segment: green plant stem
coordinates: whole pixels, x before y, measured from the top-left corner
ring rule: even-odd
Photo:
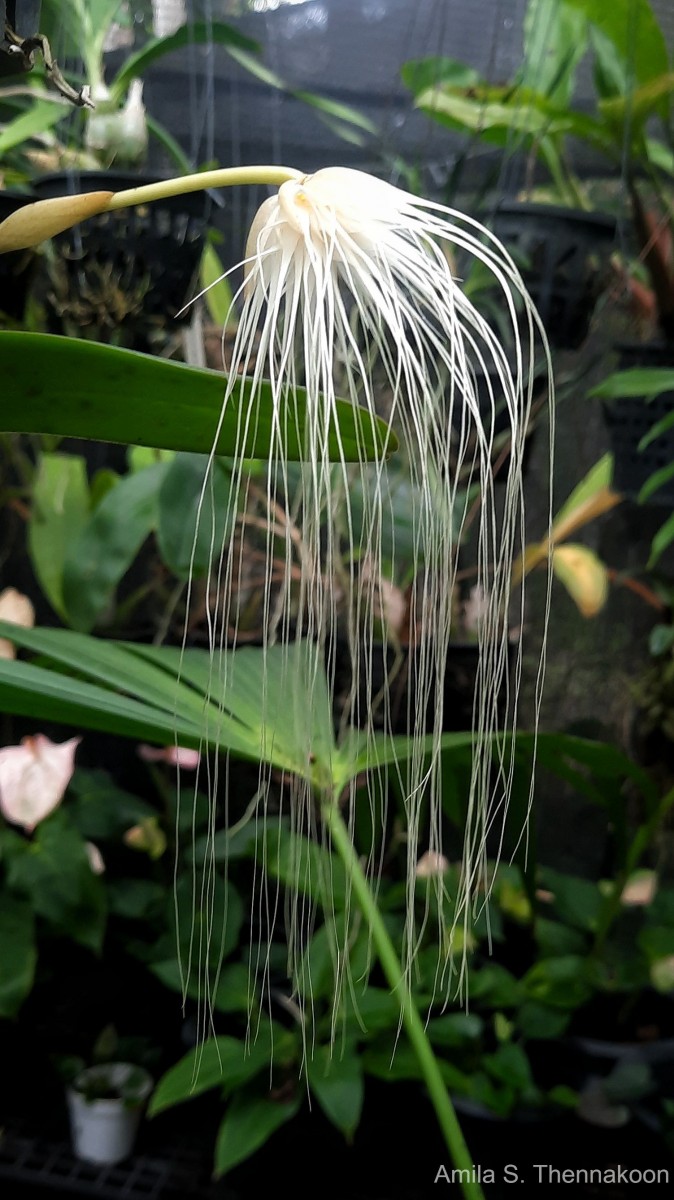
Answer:
[[[390,986],[401,1002],[403,1023],[415,1053],[454,1166],[467,1175],[461,1181],[461,1189],[466,1200],[484,1200],[484,1194],[479,1183],[473,1181],[474,1165],[422,1020],[404,976],[403,970],[359,860],[338,805],[331,794],[322,804],[322,817],[331,837],[333,846],[343,862],[352,885],[355,898],[370,929],[380,962]]]
[[[114,194],[103,211],[112,211],[164,199],[197,191],[230,186],[259,184],[280,185],[289,180],[302,178],[302,172],[287,167],[264,165],[262,166],[226,168],[215,170],[199,172],[121,191]]]

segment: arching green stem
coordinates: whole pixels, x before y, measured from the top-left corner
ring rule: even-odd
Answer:
[[[202,190],[232,186],[262,184],[278,186],[289,180],[302,178],[302,172],[294,169],[280,166],[255,166],[227,168],[201,172],[160,181],[114,193],[106,205],[104,211],[112,211]]]
[[[422,1020],[414,1001],[393,944],[374,898],[338,805],[331,794],[322,801],[321,811],[324,823],[330,833],[333,847],[343,861],[357,903],[370,928],[377,955],[390,987],[400,1000],[404,1027],[414,1050],[441,1129],[454,1166],[462,1172],[461,1189],[466,1200],[484,1200],[484,1194],[479,1183],[473,1181],[474,1165]]]

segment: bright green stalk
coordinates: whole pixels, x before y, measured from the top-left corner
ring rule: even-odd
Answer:
[[[301,172],[290,167],[265,166],[225,168],[201,172],[165,180],[115,193],[105,206],[104,211],[111,211],[202,190],[229,186],[263,184],[278,186],[289,180],[302,178]]]
[[[353,894],[370,928],[378,956],[390,987],[401,1001],[403,1023],[415,1053],[441,1129],[454,1166],[468,1175],[461,1180],[461,1189],[466,1200],[484,1200],[484,1194],[479,1183],[472,1181],[474,1165],[430,1042],[406,980],[399,960],[362,868],[338,805],[331,794],[322,804],[322,818],[331,836],[333,847],[342,859],[353,889]]]

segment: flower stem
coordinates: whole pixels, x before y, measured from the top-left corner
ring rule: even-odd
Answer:
[[[255,166],[228,168],[201,172],[160,181],[114,193],[102,211],[112,211],[201,190],[231,186],[260,184],[279,185],[291,179],[300,179],[303,173],[291,168],[276,166]]]
[[[465,1174],[461,1181],[461,1189],[466,1200],[485,1200],[480,1183],[473,1181],[474,1165],[423,1023],[407,983],[399,960],[355,850],[348,830],[337,804],[331,794],[322,804],[322,819],[330,833],[333,846],[343,862],[352,885],[355,898],[370,928],[380,962],[390,986],[401,1002],[403,1023],[415,1053],[441,1129],[454,1166]]]

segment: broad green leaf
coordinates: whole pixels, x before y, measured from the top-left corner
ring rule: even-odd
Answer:
[[[233,1037],[225,1036],[210,1039],[189,1052],[161,1078],[150,1100],[149,1113],[155,1115],[167,1108],[191,1099],[215,1087],[221,1087],[233,1091],[269,1067],[272,1061],[287,1058],[294,1046],[294,1035],[272,1026],[264,1025],[255,1039],[249,1043]]]
[[[551,1007],[565,1010],[576,1008],[589,999],[593,989],[588,977],[587,960],[579,956],[570,955],[562,957],[541,960],[528,971],[522,982],[523,989],[528,998]]]
[[[500,1045],[493,1054],[485,1055],[482,1060],[482,1065],[489,1075],[498,1081],[513,1087],[520,1092],[525,1090],[531,1086],[533,1082],[531,1068],[526,1053],[520,1045],[512,1042],[507,1042]]]
[[[135,921],[148,921],[164,915],[166,887],[154,881],[146,879],[123,878],[110,880],[107,885],[107,893],[110,912],[120,917]]]
[[[648,0],[611,0],[610,4],[603,0],[564,0],[565,4],[583,13],[592,24],[613,43],[619,57],[639,83],[644,83],[668,71],[669,56],[663,32]]]
[[[364,1098],[364,1083],[362,1061],[352,1049],[326,1046],[320,1046],[307,1058],[307,1073],[310,1090],[330,1122],[343,1132],[349,1142],[359,1124]]]
[[[582,931],[591,932],[595,930],[602,899],[600,891],[596,883],[582,878],[566,874],[546,867],[541,873],[542,885],[554,895],[551,904],[552,908],[566,923]]]
[[[521,79],[522,83],[544,94],[547,98],[560,105],[568,105],[573,97],[577,68],[587,49],[587,22],[583,14],[576,11],[557,0],[530,0],[526,11],[524,27],[525,41],[525,59]]]
[[[33,500],[28,538],[28,548],[33,568],[42,589],[57,613],[67,621],[67,613],[64,592],[65,563],[70,548],[87,522],[89,513],[89,493],[84,459],[77,456],[44,453],[41,457],[33,488]]]
[[[175,33],[163,37],[151,39],[142,49],[128,57],[113,81],[111,88],[113,95],[120,99],[133,79],[141,77],[150,65],[166,55],[189,45],[216,44],[225,46],[230,53],[238,52],[253,55],[260,49],[258,43],[246,37],[233,27],[219,21],[199,22],[191,21],[181,26]]]
[[[249,1157],[269,1139],[275,1131],[297,1114],[301,1105],[301,1094],[288,1101],[275,1100],[269,1095],[265,1097],[253,1096],[238,1092],[233,1098],[221,1123],[216,1142],[214,1168],[215,1178],[220,1178],[235,1166]]]
[[[170,464],[160,463],[125,477],[105,495],[67,551],[64,565],[63,596],[69,623],[77,630],[88,632],[106,613],[114,599],[116,588],[152,530],[156,528],[159,508],[159,492]]]
[[[227,462],[216,460],[206,485],[205,481],[209,462],[204,456],[178,453],[163,477],[158,499],[157,543],[162,559],[178,578],[187,579],[204,575],[229,539],[237,512],[231,469]]]
[[[562,1036],[566,1030],[571,1018],[571,1013],[562,1009],[554,1009],[546,1005],[533,1000],[528,1000],[521,1005],[517,1013],[516,1021],[518,1029],[526,1039],[539,1039],[553,1041]]]
[[[35,939],[33,910],[31,904],[13,897],[4,888],[0,900],[0,1018],[14,1018],[32,988],[37,958]]]
[[[34,102],[30,108],[0,129],[0,158],[13,148],[27,142],[30,138],[45,132],[69,114],[69,108],[56,97],[52,100],[40,99]]]
[[[674,390],[674,369],[668,368],[654,367],[650,368],[630,368],[613,373],[590,391],[589,395],[608,400],[629,397],[653,397],[670,390]]]
[[[156,814],[156,809],[137,796],[118,787],[106,771],[77,767],[68,789],[69,801],[68,808],[73,820],[83,837],[97,842],[101,840],[119,840],[126,829],[148,817]]]
[[[169,930],[157,955],[160,959],[175,951],[177,943],[183,969],[187,975],[192,973],[202,982],[207,974],[210,987],[214,984],[222,962],[236,947],[244,918],[243,902],[230,880],[225,881],[219,873],[212,879],[206,878],[202,863],[202,869],[193,880],[192,873],[180,877],[167,905],[167,925]],[[176,912],[179,917],[176,937]]]
[[[262,853],[266,871],[269,876],[276,878],[286,886],[311,897],[318,902],[326,901],[338,910],[344,905],[347,894],[347,883],[343,865],[339,859],[322,846],[288,830],[280,828],[266,835]]]
[[[186,746],[198,746],[202,743],[197,725],[126,696],[118,696],[108,688],[71,678],[67,674],[26,663],[0,660],[0,711],[30,717],[33,722],[38,719],[67,724],[77,728],[98,730],[135,739],[171,743],[177,735]]]
[[[463,1012],[454,1012],[432,1019],[427,1026],[427,1032],[431,1042],[435,1045],[446,1047],[455,1047],[469,1045],[477,1041],[483,1032],[484,1022],[482,1018],[476,1014]]]
[[[106,911],[105,893],[101,879],[92,872],[83,839],[69,824],[63,814],[57,812],[41,823],[23,854],[14,856],[8,866],[8,881],[11,887],[30,899],[34,911],[62,932],[95,952],[100,952],[105,929]]]
[[[0,373],[4,381],[0,422],[3,432],[43,433],[206,453],[212,452],[221,415],[226,380],[222,374],[110,346],[52,335],[2,331],[0,335]],[[251,400],[250,384],[243,380],[228,405],[217,440],[217,454],[250,458],[268,458],[272,439],[273,404],[270,386],[264,382],[250,412],[247,437],[241,446],[240,422],[248,417]],[[340,461],[339,439],[347,462],[395,450],[397,443],[383,422],[344,401],[338,401],[339,440],[333,423],[328,439],[329,453]],[[279,426],[286,431],[285,458],[301,459],[306,442],[305,392],[298,387],[279,413]]]
[[[362,1056],[365,1073],[369,1074],[388,1082],[394,1082],[398,1080],[414,1080],[423,1078],[417,1055],[411,1046],[401,1041],[393,1048],[389,1037],[384,1037],[366,1049]],[[468,1076],[444,1058],[437,1057],[436,1061],[444,1082],[454,1093],[465,1093],[468,1089]]]

